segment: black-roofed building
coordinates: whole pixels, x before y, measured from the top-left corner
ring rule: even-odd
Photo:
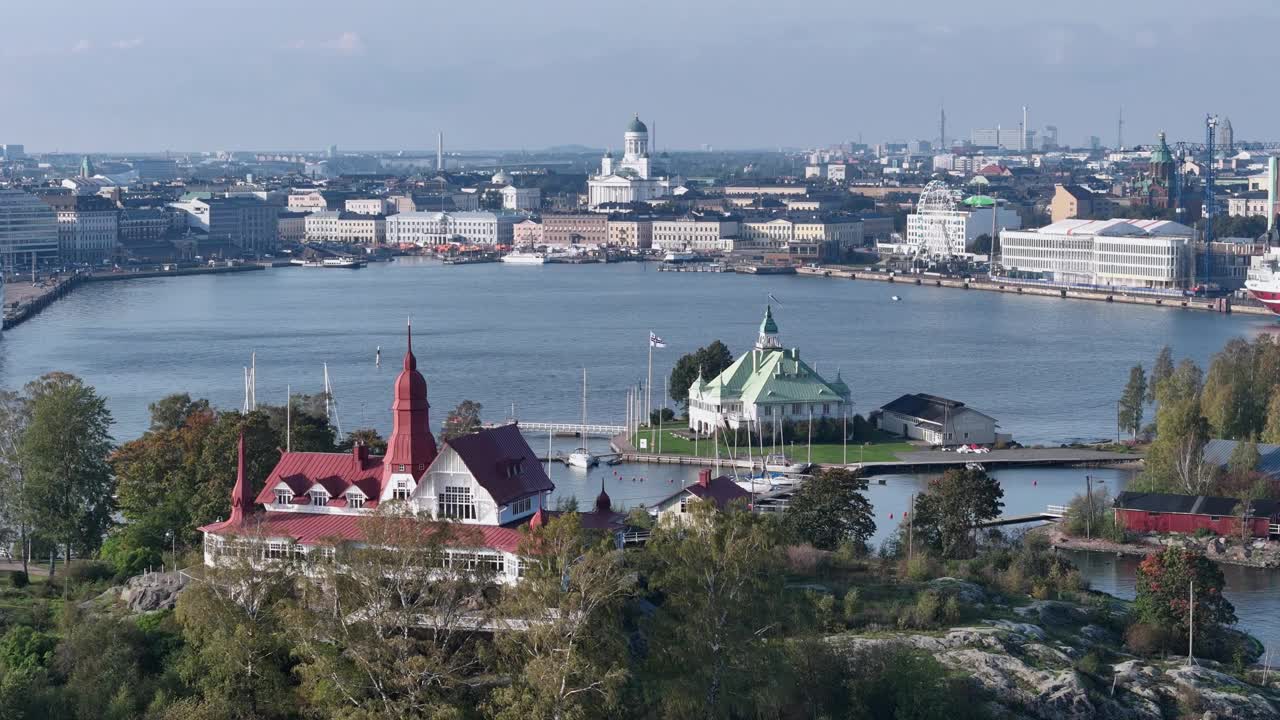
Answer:
[[[962,402],[924,393],[905,394],[880,408],[877,427],[886,432],[901,436],[909,440],[920,440],[934,445],[949,446],[974,444],[981,445],[994,444],[998,439],[996,429],[998,425],[994,418],[967,406]]]
[[[1114,511],[1117,524],[1128,531],[1142,533],[1191,533],[1206,530],[1222,535],[1240,536],[1242,517],[1250,536],[1264,538],[1280,535],[1280,501],[1262,499],[1249,501],[1247,508],[1239,499],[1225,497],[1124,491],[1116,498]]]

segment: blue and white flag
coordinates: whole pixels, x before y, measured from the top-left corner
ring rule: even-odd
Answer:
[[[666,344],[664,340],[651,331],[649,335],[649,342],[651,347],[656,348],[665,348]]]

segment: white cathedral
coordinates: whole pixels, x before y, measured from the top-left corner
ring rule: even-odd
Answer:
[[[611,151],[607,151],[602,159],[600,173],[588,179],[589,205],[594,208],[609,203],[646,202],[669,194],[673,185],[672,180],[665,177],[652,177],[648,144],[648,128],[636,115],[629,124],[624,135],[624,154],[622,160],[616,163]]]

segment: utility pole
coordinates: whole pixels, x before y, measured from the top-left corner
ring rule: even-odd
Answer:
[[[908,515],[908,559],[910,563],[913,556],[913,526],[915,513],[914,506],[916,494],[912,493],[910,497],[910,507]]]
[[[1188,666],[1194,665],[1194,609],[1195,605],[1194,596],[1194,579],[1190,583],[1189,618],[1189,639]]]
[[[842,402],[842,438],[843,460],[844,465],[848,465],[847,450],[847,409]]]
[[[1086,474],[1086,500],[1087,504],[1086,519],[1086,534],[1088,539],[1091,539],[1091,525],[1093,510],[1093,502],[1091,484],[1091,475]]]

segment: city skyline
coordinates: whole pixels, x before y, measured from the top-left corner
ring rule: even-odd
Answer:
[[[1163,13],[1085,0],[1062,12],[998,2],[978,16],[959,16],[940,3],[925,3],[908,19],[888,9],[821,2],[796,4],[707,2],[688,7],[660,1],[638,15],[578,1],[509,9],[481,17],[461,7],[427,7],[401,2],[372,3],[368,12],[343,13],[336,2],[257,4],[235,1],[201,14],[175,13],[170,5],[145,0],[126,14],[113,7],[85,4],[71,13],[45,5],[11,9],[12,25],[23,27],[0,53],[9,68],[0,85],[12,111],[0,123],[2,141],[25,143],[29,151],[107,152],[230,149],[432,149],[441,130],[449,150],[532,149],[564,145],[615,146],[618,130],[635,113],[655,125],[655,149],[807,147],[842,142],[936,139],[939,106],[946,105],[949,137],[966,138],[973,128],[1018,126],[1023,104],[1029,107],[1031,130],[1056,125],[1063,143],[1082,147],[1092,134],[1113,145],[1118,112],[1124,107],[1126,145],[1148,143],[1163,129],[1172,140],[1199,141],[1206,112],[1232,117],[1241,140],[1263,140],[1277,101],[1258,91],[1248,67],[1267,67],[1277,55],[1268,39],[1280,26],[1280,9],[1233,0],[1210,7],[1183,2],[1165,3]],[[1224,73],[1186,49],[1229,36],[1237,73]]]

